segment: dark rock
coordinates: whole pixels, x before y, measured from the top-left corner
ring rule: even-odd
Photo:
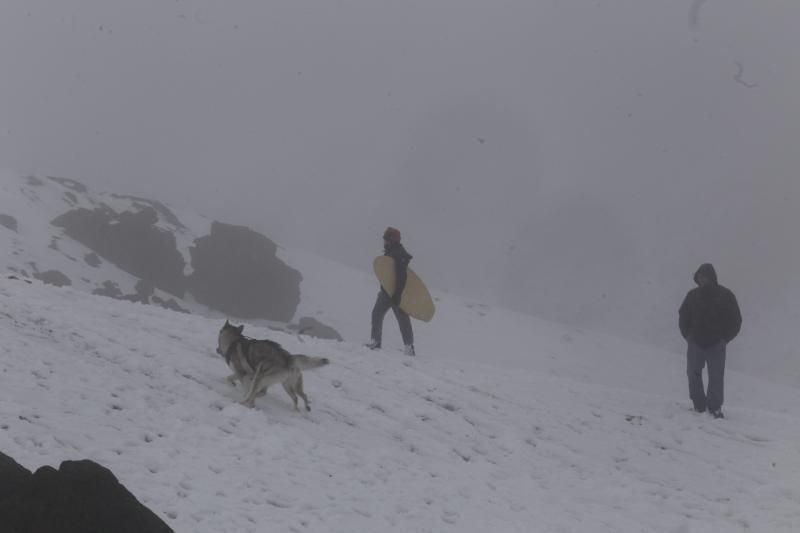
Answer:
[[[104,296],[113,298],[118,299],[122,298],[123,294],[116,283],[109,280],[104,282],[103,287],[95,289],[91,294]]]
[[[276,256],[277,246],[268,238],[246,227],[225,224],[214,221],[209,235],[196,239],[194,247],[190,248],[193,272],[188,279],[188,288],[199,302],[228,315],[246,319],[259,318],[287,322],[293,317],[300,300],[300,284],[302,277],[299,272],[286,265]]]
[[[290,329],[297,330],[298,334],[302,334],[321,339],[341,341],[344,340],[335,329],[320,322],[314,318],[310,317],[301,317],[297,325],[290,326]]]
[[[20,465],[13,459],[0,452],[0,503],[19,489],[23,485],[27,482],[32,475],[32,473]]]
[[[18,482],[13,493],[0,500],[0,533],[42,533],[47,532],[70,533],[104,532],[125,533],[167,533],[173,531],[158,516],[140,503],[116,478],[107,468],[88,460],[63,462],[58,470],[45,466]]]
[[[49,270],[42,272],[35,272],[33,275],[34,278],[48,284],[60,287],[67,286],[71,286],[72,284],[71,280],[66,275],[59,271],[55,270]]]
[[[155,227],[159,217],[154,209],[147,207],[135,213],[128,211],[118,214],[106,206],[90,210],[82,208],[70,211],[54,219],[51,223],[56,226],[64,228],[67,235],[91,249],[103,258],[136,277],[149,280],[158,288],[181,298],[185,294],[184,258],[177,249],[175,236],[171,232]]]
[[[5,214],[0,214],[0,225],[1,225],[11,230],[16,232],[18,227],[17,220],[13,216]]]
[[[140,301],[144,303],[149,303],[150,298],[154,295],[155,287],[153,283],[148,280],[143,280],[141,279],[136,283],[135,288],[136,294]]]
[[[100,266],[102,262],[98,255],[93,252],[84,255],[84,260],[88,265],[96,268]]]

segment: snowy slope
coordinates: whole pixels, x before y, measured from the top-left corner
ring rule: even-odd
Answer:
[[[272,390],[250,410],[237,404],[242,392],[223,382],[228,369],[213,351],[221,321],[88,295],[78,290],[0,279],[0,449],[31,469],[68,459],[91,458],[109,467],[134,494],[179,532],[539,532],[791,532],[800,524],[800,390],[766,383],[734,373],[728,374],[727,420],[718,421],[688,411],[681,354],[665,353],[439,295],[439,314],[432,324],[417,328],[422,355],[408,359],[392,348],[372,353],[355,343],[318,341],[247,326],[244,333],[274,338],[292,351],[331,357],[331,366],[305,374],[313,411],[296,414],[282,390]],[[366,313],[362,302],[343,304],[341,327],[357,332]],[[374,288],[354,272],[337,282],[351,294],[374,295]],[[387,317],[387,335],[396,335],[392,317]]]

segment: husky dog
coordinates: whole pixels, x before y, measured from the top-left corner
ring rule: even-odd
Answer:
[[[227,320],[219,332],[217,353],[223,357],[234,374],[225,379],[233,385],[238,380],[245,384],[246,395],[241,403],[252,408],[257,395],[265,393],[270,385],[280,382],[293,401],[295,410],[299,410],[298,405],[298,396],[303,399],[306,410],[310,411],[309,401],[303,390],[302,370],[314,369],[330,364],[327,358],[291,354],[275,341],[251,339],[242,335],[244,326],[233,326]]]

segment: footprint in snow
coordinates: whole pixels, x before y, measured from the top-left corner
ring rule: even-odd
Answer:
[[[452,524],[450,525],[456,524],[460,516],[457,512],[448,510],[444,510],[442,515],[442,519],[445,523]]]
[[[643,422],[646,419],[642,416],[638,415],[625,415],[625,420],[633,425],[637,426],[641,426]]]

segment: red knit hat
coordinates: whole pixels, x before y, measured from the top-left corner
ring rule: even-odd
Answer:
[[[387,227],[383,235],[384,239],[389,241],[399,243],[401,240],[401,234],[399,230],[395,228],[391,227]]]

